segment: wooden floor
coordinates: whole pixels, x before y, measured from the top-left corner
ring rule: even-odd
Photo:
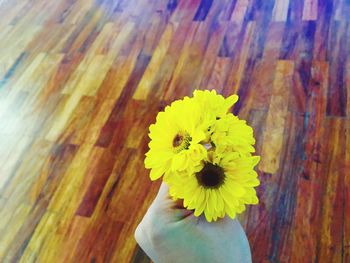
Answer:
[[[256,188],[261,204],[251,207],[239,218],[248,235],[254,262],[350,262],[350,0],[123,0],[0,0],[0,262],[40,262],[44,263],[67,262],[149,262],[134,240],[133,233],[158,189],[160,182],[151,182],[143,163],[145,153],[148,149],[148,126],[155,121],[155,115],[173,100],[191,94],[195,88],[214,89],[226,96],[236,92],[241,98],[232,111],[254,127],[257,152],[263,159],[257,168],[262,184]]]

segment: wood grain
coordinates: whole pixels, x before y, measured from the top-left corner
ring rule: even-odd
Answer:
[[[322,196],[322,190],[324,182],[324,173],[322,163],[326,157],[325,144],[320,143],[325,132],[325,125],[323,116],[326,114],[326,92],[328,85],[328,79],[324,76],[328,76],[328,64],[324,62],[315,61],[312,66],[311,70],[310,93],[310,99],[307,104],[307,111],[304,116],[304,121],[305,135],[303,139],[303,144],[305,145],[301,162],[301,168],[298,172],[301,179],[298,180],[297,193],[297,203],[295,209],[295,219],[292,226],[292,242],[293,251],[291,259],[292,262],[303,261],[307,255],[312,263],[316,261],[318,234],[320,221],[322,203],[318,201]]]
[[[288,100],[292,82],[291,78],[294,68],[294,63],[290,61],[278,61],[272,89],[272,93],[270,103],[267,119],[265,124],[264,139],[262,151],[264,158],[259,164],[259,169],[264,172],[268,173],[275,174],[280,166],[280,156],[283,143],[283,136],[288,109]]]
[[[159,0],[155,1],[137,0],[84,1],[0,0],[0,262],[151,262],[134,240],[134,231],[158,191],[161,181],[151,182],[143,163],[148,147],[148,126],[155,122],[157,113],[173,100],[192,94],[193,89],[214,89],[225,96],[237,93],[240,98],[231,111],[253,126],[256,139],[256,153],[262,156],[257,170],[261,183],[256,189],[260,201],[258,206],[249,206],[246,212],[238,217],[247,234],[254,262],[341,262],[350,263],[350,15],[350,1],[301,0],[295,1],[273,0]]]

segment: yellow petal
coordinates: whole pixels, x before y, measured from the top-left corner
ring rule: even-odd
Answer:
[[[159,178],[163,175],[164,171],[162,167],[158,167],[156,168],[152,168],[150,174],[151,181],[152,179],[153,181],[158,179]]]
[[[211,214],[214,210],[214,205],[212,203],[213,200],[211,194],[211,189],[207,189],[209,190],[206,190],[206,204],[207,202],[206,210],[209,211],[207,212]]]
[[[252,159],[253,159],[252,162],[253,166],[255,166],[259,163],[260,159],[260,156],[253,156]]]
[[[219,190],[224,201],[227,205],[231,207],[236,207],[234,206],[238,205],[238,202],[235,196],[233,196],[231,192],[224,186],[223,186],[219,188]]]
[[[211,204],[213,209],[216,210],[217,210],[217,198],[216,191],[211,189],[210,192],[211,190]]]
[[[235,95],[232,95],[226,98],[225,102],[227,109],[231,108],[238,100],[238,95],[234,94]]]
[[[199,216],[202,214],[205,208],[206,204],[204,200],[201,202],[196,203],[198,204],[198,205],[195,210],[194,215],[198,217]]]
[[[246,186],[251,187],[255,187],[260,185],[260,181],[256,178],[252,178],[250,179],[245,183],[243,184]]]
[[[224,202],[223,198],[218,190],[217,192],[218,198],[217,196],[218,204],[218,211],[222,211],[224,208]]]
[[[233,219],[234,219],[236,215],[235,211],[234,210],[234,209],[227,207],[226,208],[226,212],[232,220]]]
[[[259,198],[258,200],[257,196],[252,196],[252,199],[250,204],[258,204],[259,202]]]
[[[232,195],[237,196],[235,197],[240,197],[244,195],[246,191],[245,191],[244,187],[243,187],[239,184],[233,181],[232,181],[228,184],[227,184],[231,191],[232,191]]]
[[[208,222],[211,222],[212,220],[212,215],[206,208],[204,211],[205,217]]]

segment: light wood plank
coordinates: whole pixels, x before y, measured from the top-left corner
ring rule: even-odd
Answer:
[[[280,166],[280,156],[282,147],[285,124],[287,112],[287,105],[291,84],[291,78],[294,68],[294,63],[291,61],[278,61],[276,71],[276,73],[273,85],[271,101],[265,126],[262,153],[263,158],[259,164],[259,169],[268,173],[275,174]]]

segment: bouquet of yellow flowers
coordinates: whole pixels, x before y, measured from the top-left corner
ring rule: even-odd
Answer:
[[[149,136],[151,140],[148,145],[150,149],[146,154],[145,167],[151,169],[150,174],[151,180],[155,180],[163,176],[163,180],[169,187],[169,194],[173,200],[182,199],[185,209],[194,210],[194,215],[198,217],[203,213],[208,222],[214,221],[227,215],[233,219],[239,213],[243,213],[246,204],[258,204],[258,199],[254,188],[260,184],[254,168],[260,160],[260,156],[253,156],[255,140],[253,134],[253,129],[247,125],[245,120],[241,120],[236,116],[229,112],[230,108],[238,101],[238,95],[232,95],[225,98],[214,90],[209,91],[195,90],[191,99],[187,96],[182,99],[173,102],[157,115],[155,124],[151,124],[149,128]]]

